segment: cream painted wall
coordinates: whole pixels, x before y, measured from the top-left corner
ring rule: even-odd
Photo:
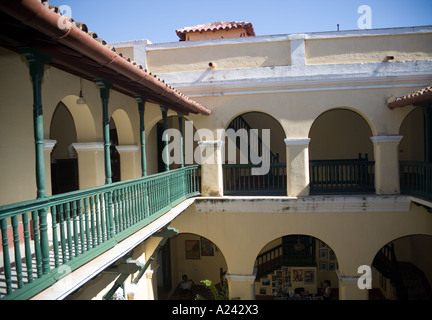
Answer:
[[[35,153],[33,129],[33,91],[27,63],[22,56],[2,48],[0,52],[0,65],[2,72],[0,93],[3,103],[0,109],[2,122],[0,133],[7,139],[2,139],[1,146],[2,154],[0,161],[2,180],[8,182],[0,185],[0,205],[32,199],[36,198],[35,163]],[[102,120],[102,109],[99,89],[95,83],[83,80],[83,92],[87,105],[77,105],[76,101],[80,90],[80,78],[49,66],[45,66],[45,71],[42,83],[42,99],[44,123],[44,139],[51,139],[51,128],[53,116],[59,102],[62,101],[72,117],[75,128],[77,143],[103,143]],[[140,146],[138,105],[135,99],[110,89],[109,116],[114,116],[118,131],[120,144]],[[95,150],[91,156],[87,150],[82,155],[80,166],[80,185],[87,187],[95,186],[104,183],[104,165],[103,154]],[[140,152],[135,152],[130,160],[134,169],[127,174],[128,179],[141,176],[140,163]],[[46,180],[50,181],[50,170],[46,167]],[[50,153],[46,152],[46,163],[50,163]],[[152,120],[146,118],[146,124]],[[51,188],[49,183],[46,188]],[[58,128],[62,126],[60,121]],[[52,192],[48,189],[47,194]],[[91,169],[88,173],[84,171]]]
[[[33,100],[32,85],[28,69],[23,57],[0,47],[0,68],[2,71],[0,78],[0,91],[2,99],[0,110],[0,133],[2,137],[0,144],[1,155],[0,158],[0,174],[2,182],[0,185],[0,205],[7,204],[29,199],[34,199],[36,196],[36,183],[34,167],[35,149],[34,145],[33,124]],[[27,127],[30,130],[22,130]],[[14,119],[14,121],[7,120]]]
[[[371,265],[375,256],[382,246],[398,238],[412,234],[423,234],[432,235],[432,218],[426,209],[413,205],[409,212],[317,212],[305,214],[280,212],[274,213],[247,213],[247,206],[253,207],[256,212],[256,205],[253,200],[242,202],[242,213],[228,212],[197,212],[192,208],[174,220],[171,226],[183,233],[195,233],[212,240],[220,249],[226,261],[229,274],[241,274],[248,275],[252,274],[256,257],[267,244],[282,236],[292,234],[301,234],[310,235],[324,242],[333,249],[337,258],[341,274],[348,276],[355,276],[360,265]]]
[[[325,112],[337,108],[350,109],[361,115],[370,128],[372,135],[385,134],[399,134],[399,128],[409,110],[402,108],[391,110],[387,107],[387,99],[391,96],[400,96],[412,91],[412,89],[400,88],[383,88],[374,90],[360,89],[298,92],[282,93],[226,95],[207,97],[197,97],[196,100],[204,105],[211,106],[212,112],[211,117],[197,117],[195,123],[198,128],[208,128],[215,131],[226,128],[230,121],[237,115],[253,111],[260,112],[264,111],[269,115],[278,120],[284,131],[286,138],[304,138],[309,136],[311,126],[318,117]]]
[[[246,43],[239,45],[224,45],[219,47],[215,50],[215,46],[207,46],[191,48],[187,47],[175,50],[156,50],[147,52],[148,71],[158,74],[163,73],[202,70],[210,70],[209,63],[210,61],[219,69],[233,69],[254,68],[290,65],[290,43],[287,41],[284,42],[278,42],[274,43],[270,46],[264,43]]]
[[[394,61],[430,60],[432,57],[432,34],[428,33],[424,34],[404,35],[373,36],[360,38],[356,37],[348,38],[334,38],[306,40],[305,51],[306,49],[306,64],[310,65],[327,64],[355,63],[378,62],[384,61],[387,56],[394,56]]]

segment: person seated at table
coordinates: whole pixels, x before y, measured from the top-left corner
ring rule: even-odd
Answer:
[[[295,288],[294,293],[294,300],[302,300],[303,298],[304,292],[305,294],[305,289],[302,287],[297,287],[299,288]]]
[[[169,300],[174,293],[175,292],[179,292],[179,298],[189,300],[193,299],[194,295],[193,290],[192,292],[192,287],[194,283],[185,273],[182,277],[182,281],[178,284],[178,286],[174,288],[168,296]]]
[[[323,281],[323,288],[324,290],[323,295],[323,299],[326,300],[330,300],[332,291],[330,280],[327,280]]]

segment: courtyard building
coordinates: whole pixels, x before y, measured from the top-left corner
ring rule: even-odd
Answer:
[[[147,300],[184,299],[177,287],[185,275],[194,282],[193,293],[206,293],[200,280],[210,280],[219,287],[227,282],[230,298],[251,299],[323,299],[325,281],[331,282],[331,299],[348,300],[431,300],[432,273],[432,26],[257,36],[251,22],[223,21],[176,29],[179,42],[154,44],[145,38],[108,44],[84,24],[63,15],[47,1],[24,0],[0,3],[0,115],[1,126],[0,187],[0,299],[52,299],[126,299]]]

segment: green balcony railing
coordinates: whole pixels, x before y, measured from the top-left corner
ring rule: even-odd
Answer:
[[[164,214],[177,204],[189,197],[200,194],[199,166],[187,166],[187,167],[136,179],[52,196],[41,199],[13,204],[0,207],[1,246],[0,285],[0,299],[27,299],[51,285],[67,271],[72,271],[114,246],[119,242]]]
[[[400,178],[401,192],[403,193],[421,196],[423,197],[432,198],[432,163],[415,161],[400,161]]]

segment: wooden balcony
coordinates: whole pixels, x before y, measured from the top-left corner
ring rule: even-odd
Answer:
[[[27,299],[53,284],[67,270],[71,271],[83,265],[116,245],[121,241],[163,215],[176,205],[188,198],[200,194],[199,166],[186,167],[132,180],[114,183],[93,188],[70,192],[43,198],[0,207],[0,219],[2,246],[2,267],[0,267],[0,299]]]

